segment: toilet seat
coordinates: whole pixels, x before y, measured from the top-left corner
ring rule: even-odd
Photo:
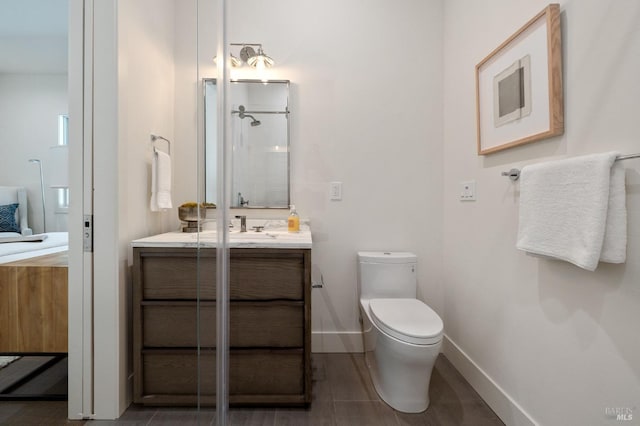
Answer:
[[[370,299],[369,306],[373,320],[384,332],[404,342],[421,345],[436,344],[442,340],[443,323],[440,317],[427,305],[416,299],[386,298],[384,299]]]

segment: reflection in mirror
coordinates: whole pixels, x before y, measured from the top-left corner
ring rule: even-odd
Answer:
[[[289,208],[289,109],[288,104],[289,80],[273,80],[265,82],[258,80],[239,80],[230,82],[231,127],[232,153],[231,208]],[[217,150],[216,142],[217,128],[217,92],[215,79],[204,79],[205,99],[205,202],[217,203],[216,162]]]

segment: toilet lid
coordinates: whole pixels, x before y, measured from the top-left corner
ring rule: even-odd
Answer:
[[[388,334],[402,341],[415,344],[433,344],[438,342],[442,339],[443,322],[436,312],[419,300],[415,299],[410,299],[389,298],[385,299],[372,299],[369,304],[373,319],[380,328]]]

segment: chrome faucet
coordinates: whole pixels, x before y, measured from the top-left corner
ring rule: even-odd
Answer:
[[[239,216],[235,216],[235,218],[240,219],[241,223],[241,228],[240,232],[247,232],[246,225],[246,215],[237,215]]]

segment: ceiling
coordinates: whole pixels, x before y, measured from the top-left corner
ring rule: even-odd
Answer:
[[[67,56],[68,0],[0,0],[0,59],[0,73],[65,73],[67,69]]]

